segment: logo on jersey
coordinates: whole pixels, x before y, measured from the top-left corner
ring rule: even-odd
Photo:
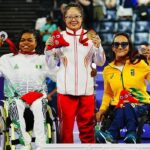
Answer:
[[[135,71],[136,70],[132,69],[130,71],[131,76],[135,76]]]
[[[37,69],[42,69],[42,65],[38,64],[36,64],[35,67]]]
[[[14,69],[19,69],[19,66],[16,64],[14,67]]]

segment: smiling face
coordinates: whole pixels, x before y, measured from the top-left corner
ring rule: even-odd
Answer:
[[[37,45],[36,39],[34,35],[31,33],[24,33],[21,38],[20,42],[19,43],[19,50],[23,51],[24,52],[32,52],[34,49],[35,51],[35,49]]]
[[[113,43],[112,48],[112,49],[115,54],[116,59],[121,58],[127,56],[127,55],[129,51],[129,44],[128,40],[125,36],[121,35],[117,36],[116,36]]]
[[[83,17],[79,9],[75,7],[72,7],[68,9],[64,17],[64,20],[67,28],[68,28],[75,31],[81,28],[83,19]]]

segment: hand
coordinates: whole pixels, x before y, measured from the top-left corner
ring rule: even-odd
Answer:
[[[4,31],[0,31],[0,46],[2,46],[3,45],[5,40],[8,38],[8,34]]]
[[[147,59],[149,62],[150,58],[150,47],[147,51],[142,53],[142,55],[144,55]]]
[[[100,111],[96,113],[96,118],[97,122],[101,122],[103,120],[105,112],[105,110],[100,110]]]
[[[150,47],[147,47],[145,51],[143,51],[142,56],[143,54],[146,58],[149,65],[150,65]]]
[[[99,35],[94,36],[92,39],[91,39],[93,43],[96,48],[99,48],[101,43],[101,39],[100,39]]]
[[[65,67],[67,67],[68,62],[67,57],[62,54],[61,59],[62,57],[62,61]]]
[[[141,45],[138,50],[141,55],[143,55],[148,59],[146,60],[150,60],[150,47],[149,47],[145,45]]]
[[[47,96],[48,101],[52,101],[52,96],[50,92]]]
[[[54,40],[52,36],[50,36],[48,40],[47,40],[45,44],[47,50],[48,46],[53,46],[54,44]]]

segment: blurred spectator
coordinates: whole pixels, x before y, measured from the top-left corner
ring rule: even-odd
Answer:
[[[147,62],[150,66],[150,47],[148,45],[142,44],[144,45],[140,45],[138,49],[139,53],[145,56],[147,60]]]
[[[84,13],[84,27],[87,29],[93,28],[93,0],[76,0],[76,2],[77,2],[83,7]]]
[[[57,7],[60,8],[63,3],[68,4],[71,2],[75,2],[77,0],[54,0],[57,1]]]
[[[106,8],[111,9],[115,8],[116,6],[116,1],[118,0],[105,0],[105,2]]]
[[[150,0],[138,0],[138,5],[142,5],[145,4],[143,5],[148,5],[149,2],[150,4]]]
[[[41,18],[37,18],[35,25],[35,30],[38,30],[39,31],[42,27],[45,23],[46,25],[46,17],[39,17]]]
[[[40,29],[40,34],[42,37],[42,41],[45,43],[48,39],[52,32],[56,30],[57,29],[57,25],[52,22],[53,21],[51,16],[47,16],[46,18],[46,22]]]
[[[131,19],[133,15],[133,7],[136,7],[137,3],[137,0],[118,0],[118,4],[117,15],[119,19]]]
[[[53,11],[53,7],[54,8],[56,4],[55,5],[56,1],[57,0],[40,0],[40,8],[44,16],[48,15],[47,14],[51,15]]]
[[[63,18],[62,20],[65,8],[67,5],[66,3],[62,3],[60,7],[60,15],[58,17],[58,29],[61,31],[65,30],[65,24]]]
[[[94,21],[99,21],[103,19],[106,13],[106,9],[105,5],[104,0],[93,0],[93,17]]]
[[[138,14],[137,18],[141,20],[147,20],[149,18],[150,14],[150,0],[138,0],[137,14]]]

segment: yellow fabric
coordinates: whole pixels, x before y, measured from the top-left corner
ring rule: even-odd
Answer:
[[[148,93],[146,91],[146,82],[149,81],[150,81],[150,66],[146,64],[142,59],[140,62],[134,65],[135,64],[132,64],[128,61],[126,61],[126,63],[124,67],[123,68],[122,73],[119,69],[115,68],[114,62],[113,62],[109,64],[105,67],[103,72],[104,84],[104,92],[102,100],[102,103],[100,107],[100,110],[106,110],[111,103],[111,105],[115,105],[118,103],[121,90],[123,90],[123,88],[130,91],[129,89],[131,88],[135,88],[139,90],[145,98],[146,96],[146,100],[142,101],[142,102],[146,103],[150,103],[150,97]]]

